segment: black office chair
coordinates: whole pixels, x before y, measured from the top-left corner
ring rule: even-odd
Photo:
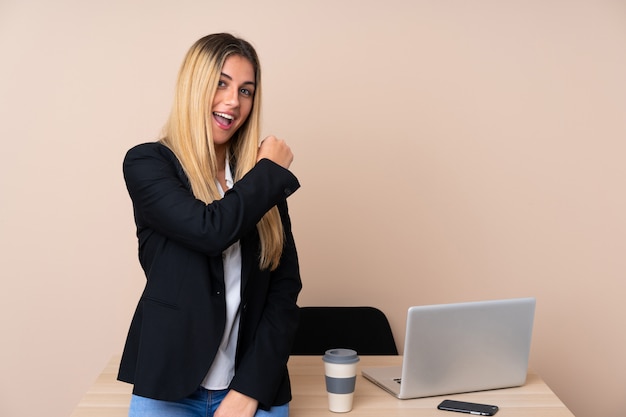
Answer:
[[[326,350],[334,348],[347,348],[355,350],[359,355],[397,355],[398,352],[390,325],[384,313],[375,307],[301,307],[300,323],[291,353],[295,355],[323,355]]]

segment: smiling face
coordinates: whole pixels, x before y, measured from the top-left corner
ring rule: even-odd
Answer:
[[[239,128],[247,119],[251,111],[254,98],[255,86],[255,73],[252,63],[247,59],[239,55],[230,55],[225,61],[221,71],[219,83],[214,97],[212,109],[212,131],[213,141],[216,149],[225,148],[225,146]]]

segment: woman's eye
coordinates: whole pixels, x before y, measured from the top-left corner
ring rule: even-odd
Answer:
[[[226,85],[226,83],[224,81],[220,80],[218,82],[218,87],[225,87]]]
[[[249,89],[243,88],[241,89],[240,90],[241,94],[245,95],[246,96],[251,96],[252,94],[252,93]]]

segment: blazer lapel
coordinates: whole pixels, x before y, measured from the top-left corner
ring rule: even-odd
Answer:
[[[245,235],[240,241],[241,245],[242,258],[241,281],[241,294],[243,295],[254,266],[254,262],[258,262],[257,251],[259,241],[255,238],[256,234],[256,230],[254,233]]]

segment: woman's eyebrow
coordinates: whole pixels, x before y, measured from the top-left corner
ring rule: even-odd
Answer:
[[[256,84],[255,82],[251,81],[247,81],[241,84],[244,85],[250,85],[255,86]],[[219,73],[224,77],[227,78],[232,81],[233,80],[232,77],[227,74],[222,72],[223,73]]]

